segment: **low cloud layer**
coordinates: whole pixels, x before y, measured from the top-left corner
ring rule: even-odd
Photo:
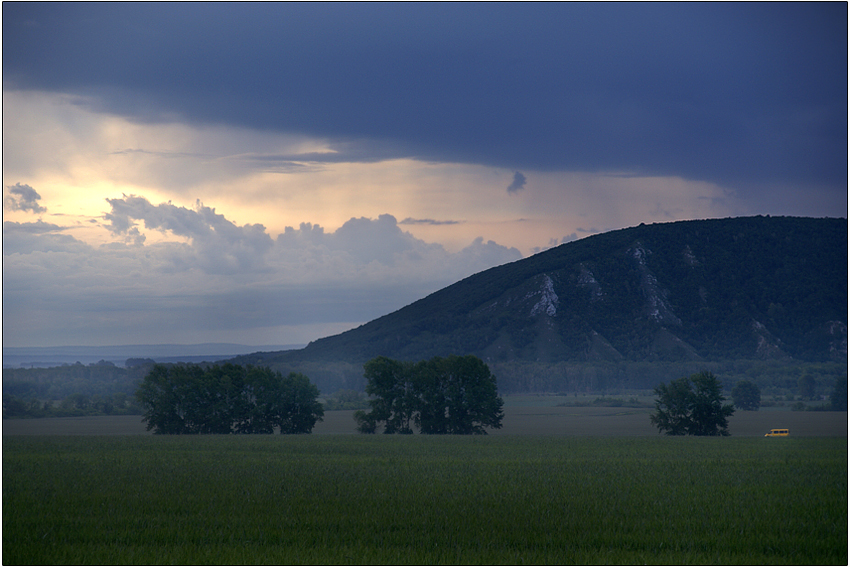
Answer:
[[[60,344],[77,341],[94,344],[137,342],[201,342],[227,336],[254,337],[255,344],[302,342],[320,337],[280,336],[280,329],[321,325],[334,330],[341,324],[363,323],[392,311],[471,274],[522,257],[517,250],[478,238],[458,253],[448,253],[441,245],[425,242],[402,230],[393,215],[381,215],[377,218],[352,218],[332,233],[306,222],[273,238],[261,224],[238,225],[199,201],[193,209],[166,203],[154,204],[139,195],[107,200],[110,210],[103,216],[103,227],[116,237],[114,242],[94,247],[70,235],[70,228],[44,222],[4,222],[4,338],[9,345]],[[157,243],[145,243],[153,231],[158,233]]]
[[[403,225],[429,225],[433,226],[452,225],[459,224],[463,221],[453,220],[446,220],[424,219],[416,219],[408,217],[397,223]]]

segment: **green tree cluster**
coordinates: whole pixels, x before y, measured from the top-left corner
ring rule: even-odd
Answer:
[[[653,390],[658,397],[655,403],[655,412],[650,416],[650,420],[660,431],[670,435],[728,436],[728,417],[734,413],[734,405],[721,403],[726,399],[721,395],[721,385],[711,372],[706,371],[671,381],[669,385],[662,383]]]
[[[147,422],[147,429],[162,434],[204,434],[255,433],[272,434],[276,426],[282,434],[310,433],[316,422],[322,420],[324,410],[318,400],[319,390],[303,374],[291,373],[286,377],[267,368],[227,364],[208,367],[193,365],[155,365],[143,381],[135,395],[144,409],[143,420]]]
[[[357,411],[354,416],[360,432],[373,434],[382,424],[384,433],[411,434],[415,425],[423,434],[486,434],[485,427],[501,428],[503,400],[497,393],[496,380],[485,363],[475,356],[451,356],[444,358],[438,357],[416,363],[398,361],[383,357],[372,359],[364,365],[365,375],[368,381],[366,391],[371,397],[371,411]]]

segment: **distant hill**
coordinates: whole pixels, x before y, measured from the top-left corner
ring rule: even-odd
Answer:
[[[236,358],[238,362],[288,367],[320,362],[358,365],[378,355],[410,361],[451,354],[476,354],[489,363],[695,362],[740,359],[815,361],[847,361],[848,260],[847,219],[772,217],[750,217],[643,225],[587,237],[469,277],[401,309],[342,334],[317,340],[301,350],[252,354]]]
[[[284,345],[252,346],[228,343],[176,344],[93,346],[21,347],[3,347],[3,368],[44,368],[76,363],[89,364],[105,361],[122,367],[126,360],[132,358],[147,358],[163,363],[212,361],[228,359],[234,356],[257,351],[258,349],[279,351],[301,348],[305,345]]]

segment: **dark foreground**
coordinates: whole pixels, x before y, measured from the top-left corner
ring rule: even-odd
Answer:
[[[307,436],[151,436],[3,437],[3,564],[16,564],[804,564],[847,564],[847,438],[756,438],[582,437],[527,435],[472,437],[420,436],[311,435]]]

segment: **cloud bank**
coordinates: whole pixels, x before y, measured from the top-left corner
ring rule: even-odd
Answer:
[[[352,218],[332,233],[311,222],[288,228],[274,239],[261,224],[238,225],[198,200],[192,209],[168,203],[154,204],[139,195],[106,200],[111,210],[103,215],[103,227],[116,237],[108,244],[93,247],[67,233],[71,228],[41,221],[29,223],[4,222],[4,324],[9,345],[58,343],[70,334],[86,344],[129,343],[142,336],[159,336],[163,342],[189,343],[243,336],[256,345],[308,341],[319,336],[281,335],[301,325],[312,333],[325,328],[327,334],[379,317],[471,274],[521,257],[519,251],[479,238],[457,253],[448,253],[441,245],[425,242],[402,230],[392,214],[375,218]],[[160,241],[148,244],[144,236],[156,231]]]

